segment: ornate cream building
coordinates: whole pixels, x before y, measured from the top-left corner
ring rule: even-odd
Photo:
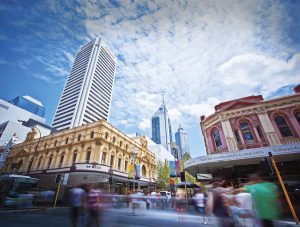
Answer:
[[[10,173],[28,174],[41,180],[39,184],[42,187],[55,187],[55,179],[57,173],[68,173],[68,179],[64,180],[67,186],[85,183],[97,184],[104,188],[108,188],[108,180],[111,175],[113,180],[112,185],[112,191],[119,193],[126,193],[127,190],[133,190],[133,182],[140,188],[147,188],[155,181],[156,175],[156,162],[155,155],[147,149],[147,144],[142,137],[140,143],[135,141],[104,120],[63,131],[47,136],[40,138],[34,130],[23,143],[15,145],[7,158],[3,172]],[[139,180],[128,179],[128,168],[130,163],[140,164],[141,176]]]

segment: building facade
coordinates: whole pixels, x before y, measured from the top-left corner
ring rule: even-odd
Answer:
[[[163,146],[161,144],[157,144],[150,139],[149,137],[145,136],[132,136],[130,137],[138,143],[141,143],[141,138],[144,137],[147,141],[147,145],[149,150],[154,154],[155,154],[156,160],[158,162],[172,161],[174,160],[174,156]]]
[[[46,120],[44,117],[45,109],[41,102],[29,96],[20,96],[15,98],[11,101],[7,101],[0,99],[0,145],[2,145],[11,139],[14,134],[16,134],[18,144],[19,143],[25,140],[27,133],[31,131],[31,127],[34,126],[38,127],[41,133],[41,136],[49,135],[53,129],[45,124]]]
[[[151,126],[152,124],[152,139],[156,144],[160,144],[165,147],[169,152],[170,150],[170,145],[172,142],[172,133],[171,122],[168,115],[168,111],[164,102],[163,102],[156,112],[154,114],[152,117]]]
[[[121,193],[125,193],[129,190],[132,190],[132,183],[135,182],[139,188],[148,188],[150,183],[155,182],[156,172],[156,162],[155,155],[143,144],[138,143],[108,123],[104,119],[103,120],[66,130],[44,137],[40,139],[28,140],[13,147],[8,157],[2,172],[11,173],[28,174],[37,178],[40,180],[39,186],[44,188],[55,187],[55,178],[57,173],[64,173],[69,175],[66,187],[85,183],[97,185],[105,189],[108,189],[108,180],[110,176],[113,178],[112,192]],[[139,180],[128,179],[128,172],[129,164],[140,164],[141,176]],[[133,150],[137,153],[133,156]]]
[[[181,160],[185,152],[186,153],[190,153],[189,142],[188,137],[188,133],[185,131],[184,131],[182,127],[179,127],[178,131],[175,133],[175,137],[176,143],[178,150],[178,159]]]
[[[77,54],[75,60],[61,96],[52,125],[52,126],[58,130],[68,129],[96,121],[100,119],[108,120],[113,86],[117,60],[100,37],[82,47]]]
[[[221,103],[215,106],[215,113],[207,117],[202,116],[200,125],[205,141],[207,154],[211,154],[225,152],[255,148],[275,146],[283,144],[300,143],[300,98],[299,85],[295,89],[295,94],[268,100],[264,100],[262,96],[251,96]]]

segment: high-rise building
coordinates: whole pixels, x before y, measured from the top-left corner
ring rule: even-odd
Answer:
[[[163,100],[163,102],[156,112],[154,114],[152,117],[152,139],[155,143],[160,144],[162,144],[169,152],[170,150],[170,145],[172,141],[172,134],[171,123],[168,115],[168,111],[164,102]]]
[[[23,142],[33,126],[39,129],[41,136],[49,135],[53,130],[51,127],[45,124],[46,120],[44,117],[45,109],[41,102],[31,97],[26,95],[27,96],[19,96],[10,101],[6,101],[0,98],[0,145],[2,145],[11,139],[14,134],[16,133],[17,143]]]
[[[99,37],[82,47],[77,54],[75,60],[68,78],[58,105],[52,126],[59,130],[67,129],[89,123],[97,121],[100,119],[108,120],[109,116],[109,112],[117,60],[102,40]]]
[[[178,148],[178,159],[180,159],[181,160],[184,154],[185,153],[189,153],[189,146],[188,133],[184,131],[182,127],[180,125],[179,128],[175,135],[176,144]]]

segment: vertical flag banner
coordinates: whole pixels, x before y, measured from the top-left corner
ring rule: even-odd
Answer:
[[[133,180],[134,176],[134,165],[133,164],[129,164],[128,169],[128,178],[132,178]]]
[[[170,170],[170,177],[176,177],[175,168],[175,161],[171,161],[169,162]]]
[[[135,166],[135,179],[140,179],[140,165],[138,164],[133,165]]]
[[[176,168],[176,177],[180,177],[180,160],[176,160],[175,162]]]

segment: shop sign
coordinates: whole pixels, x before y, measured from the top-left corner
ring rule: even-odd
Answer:
[[[212,179],[212,175],[210,174],[205,174],[197,173],[197,179],[200,180],[211,180]]]
[[[227,161],[243,159],[259,158],[263,157],[267,157],[270,155],[267,153],[271,152],[274,156],[278,155],[282,155],[300,153],[300,144],[287,144],[289,145],[284,145],[269,147],[264,148],[248,149],[238,151],[215,154],[197,157],[193,159],[191,159],[185,162],[185,168],[186,168],[193,165],[209,163],[221,161]]]

